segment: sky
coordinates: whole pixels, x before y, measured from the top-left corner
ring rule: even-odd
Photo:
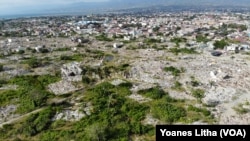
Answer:
[[[28,13],[26,12],[34,11],[34,12],[41,9],[52,8],[61,7],[59,6],[64,6],[75,3],[80,2],[105,2],[110,0],[0,0],[0,15],[4,15],[19,14]]]

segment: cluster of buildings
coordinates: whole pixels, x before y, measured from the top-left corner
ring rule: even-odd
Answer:
[[[0,47],[8,47],[20,49],[23,49],[22,45],[12,44],[16,38],[25,38],[27,41],[33,38],[39,37],[40,38],[62,38],[75,39],[79,42],[85,39],[78,38],[88,35],[91,36],[104,35],[108,38],[118,38],[125,41],[128,41],[136,39],[149,38],[159,39],[163,42],[166,42],[173,38],[185,38],[189,46],[193,46],[213,48],[213,43],[217,40],[227,39],[231,41],[225,49],[229,50],[233,50],[237,47],[248,49],[250,44],[249,37],[250,39],[250,19],[248,14],[232,13],[214,13],[210,12],[204,13],[181,12],[177,13],[170,13],[150,14],[141,16],[130,14],[119,16],[121,15],[107,15],[75,16],[45,17],[24,18],[2,21],[4,24],[0,31],[0,37],[2,36],[4,40],[0,40]],[[206,39],[206,41],[197,41],[197,36],[202,34]]]

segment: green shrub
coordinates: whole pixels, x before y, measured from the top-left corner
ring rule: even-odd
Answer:
[[[167,95],[167,93],[159,87],[156,87],[147,89],[141,90],[139,90],[138,93],[146,96],[153,99],[160,99],[165,95]]]
[[[110,42],[114,40],[110,38],[109,38],[104,34],[100,34],[102,35],[96,36],[96,39],[99,41],[106,41]]]
[[[18,92],[14,90],[8,90],[0,92],[0,106],[5,106],[6,104],[10,104],[11,101],[17,98],[18,98]]]
[[[63,47],[65,48],[58,48],[53,51],[68,51],[72,50],[68,47]]]
[[[30,76],[26,75],[28,76],[18,76],[13,78],[8,82],[11,84],[19,85],[19,89],[16,92],[16,96],[14,97],[17,97],[19,105],[17,109],[17,112],[20,113],[25,113],[33,110],[46,104],[46,102],[48,98],[51,94],[46,89],[48,88],[46,88],[48,84],[58,81],[61,78],[57,78],[59,77],[49,75],[39,76],[33,75],[35,76]]]
[[[208,110],[204,108],[201,108],[195,107],[191,105],[189,105],[187,110],[190,111],[200,112],[205,116],[210,116],[211,114],[212,113]]]
[[[222,39],[224,40],[214,41],[216,42],[212,45],[214,45],[214,49],[224,49],[225,46],[230,45],[225,41],[227,40]]]
[[[29,67],[34,68],[40,67],[42,65],[41,61],[34,57],[33,57],[28,60],[27,61],[28,66],[29,64]]]
[[[202,89],[192,89],[191,92],[192,95],[199,100],[200,100],[204,97],[205,91]]]
[[[182,74],[184,70],[185,69],[182,69],[180,70],[172,66],[168,67],[164,67],[164,71],[169,72],[171,72],[173,76],[179,76],[181,72]]]
[[[73,57],[72,56],[62,55],[61,57],[60,55],[60,60],[73,60]]]
[[[196,48],[170,48],[169,52],[174,53],[176,55],[180,54],[178,53],[191,54],[197,54],[198,52],[194,49]]]
[[[210,40],[206,38],[206,36],[201,35],[197,35],[196,37],[196,41],[199,42],[200,42],[206,43]]]
[[[154,117],[159,118],[159,119],[165,121],[163,122],[171,123],[179,121],[180,119],[186,116],[186,112],[184,108],[176,106],[172,104],[167,103],[164,101],[159,101],[155,103],[154,103],[152,107],[152,114]]]
[[[0,87],[1,87],[5,84],[7,84],[7,80],[0,79]]]
[[[3,64],[0,64],[0,72],[4,70],[3,68]]]
[[[82,76],[82,82],[85,84],[89,84],[91,82],[90,78],[86,76]]]
[[[39,52],[44,53],[49,53],[49,50],[46,48],[39,48]]]
[[[108,140],[129,140],[129,136],[135,134],[140,134],[138,135],[144,134],[153,130],[153,127],[144,126],[141,122],[145,117],[149,109],[149,107],[145,105],[139,104],[138,102],[125,98],[131,91],[129,89],[132,85],[129,83],[123,83],[117,86],[115,86],[107,82],[103,82],[95,86],[84,94],[86,95],[85,99],[87,101],[91,101],[94,107],[93,114],[84,118],[80,122],[75,123],[74,130],[78,132],[76,136],[80,139],[91,140],[96,140],[96,136],[93,135],[97,134],[101,138]],[[102,132],[97,131],[100,127]],[[102,129],[101,127],[106,127]]]
[[[160,40],[159,39],[149,38],[147,39],[146,39],[143,41],[147,44],[149,44],[160,43]]]
[[[28,118],[19,130],[20,131],[26,135],[31,136],[33,136],[44,130],[48,128],[51,123],[51,119],[54,114],[55,114],[54,110],[50,107],[48,108],[47,108],[38,113],[34,114],[33,114],[30,116]]]
[[[184,91],[185,90],[182,86],[182,85],[179,81],[175,81],[174,86],[170,87],[173,89],[179,91]]]

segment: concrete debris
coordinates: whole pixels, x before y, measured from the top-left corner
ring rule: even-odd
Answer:
[[[14,113],[16,110],[17,106],[13,105],[9,105],[5,107],[0,107],[0,123],[2,123],[6,121],[8,120],[6,119],[10,120],[9,119],[17,117],[19,115],[14,114]]]
[[[143,103],[151,101],[152,99],[144,97],[138,94],[133,94],[129,96],[128,97],[140,103]]]
[[[134,84],[132,88],[130,90],[135,93],[140,90],[148,89],[153,87],[156,85],[149,83],[136,83],[138,84]]]
[[[152,115],[147,115],[143,122],[145,125],[151,125],[155,126],[155,125],[159,124],[160,121],[159,120],[152,117]]]
[[[244,125],[248,125],[250,122],[250,113],[246,113],[248,114],[244,114],[240,115],[240,114],[235,115],[237,114],[233,115],[227,115],[221,114],[223,115],[219,118],[221,119],[219,123],[220,124],[231,124],[229,125],[233,124],[237,125],[241,124]]]
[[[80,67],[80,64],[77,62],[71,62],[73,63],[64,64],[62,68],[61,69],[62,78],[63,80],[72,81],[81,81],[82,79],[82,74],[81,76],[82,70]]]
[[[78,110],[64,110],[61,112],[56,113],[56,114],[52,120],[55,121],[55,120],[59,120],[74,121],[78,121],[82,118],[86,116],[84,113]]]
[[[229,87],[225,88],[221,87],[219,87],[212,89],[208,90],[205,94],[205,96],[202,100],[204,104],[211,106],[215,106],[219,104],[224,102],[228,102],[232,101],[234,96],[236,96],[236,92],[234,88]]]
[[[55,120],[59,120],[74,121],[78,121],[82,118],[86,116],[92,115],[91,114],[91,113],[93,109],[93,107],[91,103],[90,102],[86,103],[85,107],[81,110],[80,109],[82,108],[78,107],[74,110],[73,110],[72,106],[71,109],[67,109],[60,111],[62,112],[57,112],[55,116],[51,119],[54,121]],[[79,103],[74,103],[76,107],[76,105],[82,105]]]
[[[91,113],[93,109],[93,107],[91,103],[89,102],[84,106],[87,106],[83,108],[84,113],[87,115],[91,115]]]
[[[0,86],[0,90],[16,90],[18,87],[18,85],[5,85],[1,87]]]
[[[13,77],[18,76],[24,75],[30,73],[28,70],[22,69],[12,69],[14,70],[9,70],[4,72]]]
[[[125,81],[120,79],[116,79],[112,81],[111,84],[116,86],[121,84],[124,83],[125,83]]]
[[[55,95],[60,95],[69,93],[73,92],[77,90],[79,90],[79,88],[77,88],[69,81],[61,80],[61,81],[48,85],[49,91],[53,92]]]
[[[130,74],[128,78],[135,81],[139,81],[145,83],[149,83],[153,84],[157,83],[158,84],[162,87],[165,88],[170,87],[170,83],[172,76],[163,70],[164,66],[168,65],[166,61],[142,60],[140,61],[138,61],[132,64],[132,67],[129,74]]]

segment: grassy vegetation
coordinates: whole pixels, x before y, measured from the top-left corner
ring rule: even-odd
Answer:
[[[204,108],[201,108],[195,107],[191,105],[189,105],[187,109],[189,111],[194,111],[199,113],[199,112],[203,114],[205,116],[210,116],[211,114],[212,113],[208,110]]]
[[[169,72],[171,72],[172,75],[176,77],[176,76],[180,76],[181,73],[185,72],[185,69],[183,68],[179,69],[172,66],[168,67],[164,67],[164,71]]]
[[[144,96],[154,99],[160,99],[165,95],[167,95],[167,93],[158,86],[158,87],[151,88],[142,90],[140,90],[139,89],[138,94],[146,95]]]
[[[177,91],[181,91],[181,92],[185,91],[185,89],[179,81],[175,81],[174,85],[170,88]]]
[[[156,43],[160,43],[160,41],[161,40],[152,38],[148,38],[144,40],[144,44],[145,43],[148,45]]]
[[[188,41],[187,40],[186,38],[176,37],[172,38],[169,40],[177,45],[175,46],[179,46],[179,43],[184,42]]]
[[[29,64],[27,65],[31,68],[36,68],[42,66],[42,64],[41,60],[40,60],[35,57],[32,57],[27,60],[22,63],[24,63]]]
[[[0,80],[0,87],[1,87],[5,84],[7,84],[7,80],[6,80],[2,78]]]
[[[214,117],[211,113],[210,111],[205,108],[201,107],[196,107],[192,105],[188,105],[187,110],[187,118],[184,120],[191,122],[200,121],[204,122],[213,123],[215,121]]]
[[[39,112],[40,113],[33,114],[27,118],[23,124],[22,124],[21,128],[17,129],[18,133],[20,133],[26,136],[33,136],[43,131],[44,130],[48,129],[51,123],[52,123],[51,119],[55,113],[55,110],[53,108],[49,107],[45,109]]]
[[[3,64],[0,64],[0,72],[3,71]]]
[[[196,87],[200,85],[200,82],[197,80],[196,80],[194,76],[189,77],[191,78],[190,84],[192,85],[190,86]]]
[[[247,30],[248,29],[246,25],[241,24],[237,24],[233,23],[235,24],[232,23],[230,24],[228,24],[227,27],[230,28],[237,29],[241,32]]]
[[[181,54],[179,53],[188,54],[197,54],[198,52],[194,49],[196,48],[171,48],[170,47],[169,52],[176,54],[175,55]]]
[[[101,138],[105,140],[128,140],[130,134],[144,134],[154,129],[151,127],[142,125],[140,121],[144,119],[149,107],[145,105],[140,104],[125,98],[124,97],[130,94],[129,88],[132,86],[130,83],[121,84],[118,86],[114,86],[107,82],[104,82],[87,91],[85,99],[87,101],[91,101],[94,106],[93,114],[89,117],[83,119],[75,124],[74,125],[74,130],[78,131],[75,137],[79,137],[79,139],[90,140],[96,140]]]
[[[206,38],[208,37],[201,35],[197,35],[196,37],[196,41],[199,42],[200,42],[206,43],[210,40]]]
[[[19,86],[20,87],[16,90],[10,90],[4,91],[0,93],[1,97],[0,100],[2,105],[9,103],[13,103],[14,104],[18,103],[19,105],[16,112],[19,113],[24,113],[29,112],[46,104],[46,100],[51,96],[53,96],[47,90],[47,85],[54,82],[58,81],[59,79],[58,77],[49,75],[43,75],[41,76],[18,76],[9,80],[8,84],[14,84]]]
[[[247,104],[248,103],[243,104],[245,103],[241,103],[236,106],[232,108],[239,114],[245,114],[249,112],[250,112],[250,110],[246,108],[244,108],[244,105],[249,105],[249,103]]]
[[[102,35],[96,36],[96,39],[99,41],[105,41],[110,42],[114,40],[112,38],[108,38],[105,34],[100,34]]]
[[[62,55],[60,56],[60,60],[69,61],[82,61],[84,57],[87,57],[83,54],[75,54],[70,56],[68,55]]]
[[[55,51],[70,51],[72,49],[68,47],[63,47],[65,48],[57,48],[53,50]]]
[[[205,121],[211,118],[211,113],[203,108],[198,108],[190,106],[186,107],[186,101],[174,99],[169,96],[167,92],[163,91],[159,86],[139,91],[140,94],[155,100],[147,103],[141,104],[126,97],[131,94],[130,88],[132,87],[132,83],[128,82],[124,82],[117,86],[112,85],[108,82],[103,82],[88,89],[83,93],[82,102],[83,103],[91,102],[93,106],[92,114],[83,118],[79,121],[71,122],[61,121],[63,120],[55,121],[50,120],[58,109],[58,107],[48,107],[36,114],[33,114],[19,124],[11,125],[7,125],[2,129],[0,129],[0,133],[1,139],[38,140],[44,141],[53,140],[86,140],[97,141],[102,140],[117,141],[128,140],[133,136],[145,136],[144,141],[147,138],[154,138],[155,131],[153,126],[148,125],[144,125],[142,121],[145,119],[146,115],[150,113],[155,117],[166,123],[185,122],[191,122],[202,119]],[[34,78],[30,76],[27,78],[15,78],[15,82],[22,85],[28,84],[32,80],[37,83],[35,80],[42,82],[41,87],[56,80],[47,78],[46,76]],[[197,118],[199,114],[200,119]]]
[[[100,59],[104,57],[105,55],[105,53],[104,52],[99,50],[95,50],[85,49],[85,52],[91,56],[91,57]]]
[[[174,59],[170,57],[166,57],[166,60],[172,62],[176,62],[176,60],[174,60]]]
[[[229,45],[227,41],[223,39],[224,40],[214,41],[216,42],[212,45],[214,45],[214,49],[224,49],[225,46]]]
[[[175,106],[177,105],[170,103],[165,99],[161,99],[163,100],[155,101],[157,102],[153,103],[152,110],[152,115],[157,118],[167,123],[171,123],[180,121],[182,118],[186,117],[186,111],[183,107],[179,106]]]
[[[200,88],[196,89],[193,89],[191,90],[191,94],[196,98],[197,98],[198,101],[202,101],[200,100],[204,97],[205,91],[202,89],[198,89]]]
[[[51,127],[50,126],[52,122],[51,119],[52,117],[55,113],[55,108],[49,107],[37,112],[39,113],[32,114],[19,123],[15,124],[10,124],[4,125],[4,129],[0,129],[0,136],[1,140],[34,140],[34,137],[33,139],[31,138],[46,130]]]

